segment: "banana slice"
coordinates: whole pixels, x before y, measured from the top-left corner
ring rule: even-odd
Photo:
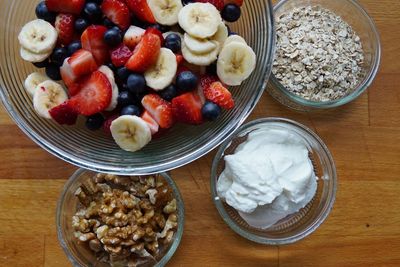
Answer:
[[[29,94],[29,95],[33,97],[34,94],[38,85],[43,82],[49,80],[51,80],[46,76],[38,72],[33,72],[25,79],[24,86],[27,91]]]
[[[61,104],[68,99],[68,97],[63,87],[59,84],[51,80],[47,80],[39,84],[35,90],[33,98],[33,103],[35,111],[42,117],[49,119],[51,119],[49,112],[50,109]]]
[[[220,54],[217,63],[217,72],[218,76],[222,82],[230,86],[235,86],[240,85],[243,81],[249,77],[254,70],[256,65],[256,56],[252,48],[244,44],[237,42],[232,42],[231,44],[225,45]]]
[[[184,39],[185,45],[188,49],[195,53],[202,54],[208,53],[212,51],[217,48],[218,44],[218,42],[206,39],[200,39],[193,37],[186,33],[184,35]]]
[[[151,10],[153,14],[156,21],[160,24],[164,25],[168,25],[170,26],[178,23],[178,15],[183,6],[181,0],[147,0],[147,3]]]
[[[218,27],[217,31],[211,38],[211,40],[217,41],[219,44],[220,50],[222,50],[222,48],[225,42],[229,35],[228,30],[224,22],[221,22]]]
[[[53,50],[57,42],[58,34],[55,28],[51,24],[44,20],[38,19],[29,22],[24,26],[19,34],[18,38],[21,46],[30,51],[37,54],[43,54]]]
[[[151,140],[151,132],[149,127],[146,122],[142,119],[137,116],[125,115],[121,116],[112,122],[110,129],[113,137],[115,141],[120,147],[122,149],[130,152],[134,152],[139,150],[149,143]]]
[[[199,66],[207,66],[217,60],[217,58],[219,51],[219,47],[218,45],[215,49],[210,52],[202,54],[198,54],[192,51],[187,47],[183,43],[182,48],[182,54],[185,60],[190,63]]]
[[[241,43],[247,45],[247,41],[246,43],[245,39],[238,35],[232,35],[228,37],[224,43],[224,47],[225,46],[231,43],[236,42]]]
[[[192,3],[187,5],[182,8],[179,14],[179,25],[188,33],[192,36],[204,39],[213,36],[217,31],[220,24],[222,20],[220,13],[215,6],[209,3]]]
[[[161,48],[159,56],[157,61],[155,65],[154,65],[144,73],[145,80],[147,85],[151,88],[157,91],[163,90],[172,83],[177,71],[177,63],[175,54],[169,49],[165,48]]]
[[[105,74],[109,81],[112,87],[112,96],[111,101],[109,105],[105,110],[107,111],[111,111],[115,109],[117,107],[118,101],[119,89],[115,81],[115,79],[113,71],[107,66],[103,65],[98,70],[104,74]]]
[[[52,51],[41,54],[34,53],[28,50],[23,47],[20,47],[20,54],[23,60],[34,63],[37,62],[41,62],[43,61],[51,55]]]

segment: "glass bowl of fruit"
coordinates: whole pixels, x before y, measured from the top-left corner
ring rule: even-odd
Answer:
[[[206,154],[230,136],[245,120],[256,105],[264,90],[271,70],[274,41],[272,6],[270,1],[243,0],[193,1],[169,0],[167,7],[163,1],[149,0],[105,0],[101,1],[69,0],[48,0],[42,1],[23,0],[19,1],[3,1],[0,5],[2,24],[0,51],[0,97],[6,109],[14,121],[32,140],[51,153],[70,163],[88,169],[110,173],[143,175],[161,172],[182,166]]]

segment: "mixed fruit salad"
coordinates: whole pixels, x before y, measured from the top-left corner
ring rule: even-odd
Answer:
[[[242,37],[230,31],[225,22],[236,22],[240,17],[243,0],[197,0],[191,1],[169,0],[46,0],[39,3],[36,8],[37,18],[24,26],[18,37],[21,57],[39,68],[45,68],[46,75],[36,71],[25,79],[25,88],[33,98],[33,106],[38,115],[61,124],[74,125],[79,115],[86,117],[86,127],[91,130],[104,129],[123,150],[134,152],[139,150],[176,123],[196,125],[216,120],[223,110],[229,110],[236,107],[228,86],[238,86],[251,75],[256,65],[256,56],[253,50]]]

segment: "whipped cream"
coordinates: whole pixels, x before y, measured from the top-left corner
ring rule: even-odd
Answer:
[[[309,203],[315,195],[317,188],[317,180],[307,147],[302,138],[286,130],[272,129],[260,129],[250,133],[246,141],[238,146],[234,154],[225,156],[225,168],[218,179],[217,190],[219,197],[238,211],[240,215],[250,226],[263,229],[269,228],[283,218],[298,211]]]

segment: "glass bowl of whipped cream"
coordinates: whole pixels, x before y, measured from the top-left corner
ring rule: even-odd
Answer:
[[[258,243],[272,245],[280,245],[293,243],[302,239],[314,232],[328,216],[334,204],[337,184],[337,176],[334,161],[328,149],[321,139],[310,129],[294,121],[281,118],[266,118],[253,121],[244,125],[230,138],[221,145],[214,159],[211,172],[211,188],[213,200],[223,220],[237,233],[245,238]]]

